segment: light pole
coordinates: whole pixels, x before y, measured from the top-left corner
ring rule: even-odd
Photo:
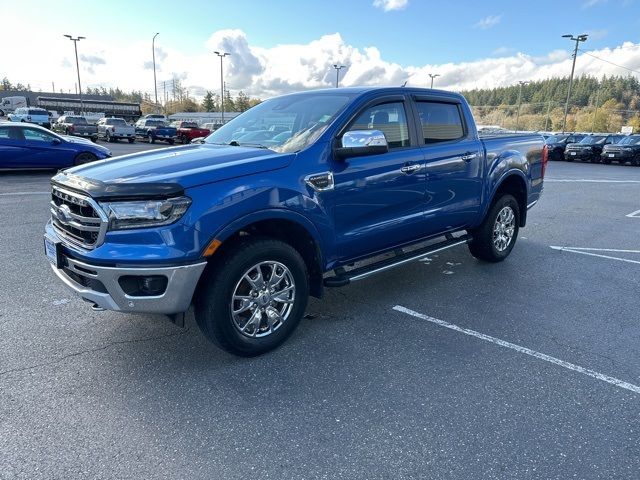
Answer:
[[[433,85],[434,81],[435,78],[441,76],[440,74],[432,74],[430,73],[428,74],[431,79],[431,83],[430,88],[433,89]]]
[[[334,64],[333,67],[336,71],[336,88],[338,88],[339,84],[339,72],[342,68],[346,68],[345,67],[344,65]]]
[[[517,112],[516,129],[516,133],[519,129],[519,123],[520,109],[521,103],[522,89],[523,85],[530,83],[529,81],[519,81],[519,86],[518,103]]]
[[[571,93],[573,76],[574,74],[576,60],[579,43],[587,40],[588,34],[581,34],[577,36],[573,36],[572,34],[567,34],[562,36],[562,38],[568,38],[572,41],[576,41],[573,55],[573,59],[571,73],[570,77],[567,97],[565,105],[564,117],[563,122],[562,133],[564,133],[566,128],[566,123],[568,111],[569,102]]]
[[[223,62],[223,58],[232,54],[225,52],[215,51],[214,53],[220,57],[220,68],[221,90],[221,124],[224,125],[224,97]]]
[[[156,73],[155,52],[155,39],[159,34],[160,33],[156,33],[153,37],[152,42],[152,52],[153,64],[154,84],[155,100],[156,112],[158,112],[158,101],[157,86]]]
[[[596,120],[599,104],[599,97],[600,91],[602,84],[599,84],[599,86],[596,94],[595,109],[595,110],[592,123],[591,132],[592,133],[593,133],[595,128]]]
[[[79,112],[83,115],[84,111],[81,86],[80,79],[79,64],[78,59],[77,46],[77,42],[81,40],[85,39],[85,37],[81,36],[74,38],[70,35],[65,34],[64,36],[68,38],[74,42],[74,46],[76,63],[77,70],[78,88],[79,98],[80,96],[81,112]]]

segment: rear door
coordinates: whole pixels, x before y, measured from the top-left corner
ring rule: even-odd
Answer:
[[[474,130],[465,120],[464,107],[457,99],[440,96],[419,95],[414,97],[413,103],[421,146],[425,156],[426,184],[425,215],[427,234],[435,234],[462,228],[472,224],[480,213],[484,159],[484,149]]]
[[[422,151],[417,141],[409,104],[404,94],[375,99],[363,106],[341,131],[337,140],[347,131],[378,130],[383,132],[389,145],[389,152],[380,154],[339,159],[332,158],[331,166],[334,180],[334,190],[325,194],[333,216],[338,256],[342,260],[358,257],[365,253],[381,250],[419,238],[424,235],[424,222],[423,217],[425,186],[424,160]]]

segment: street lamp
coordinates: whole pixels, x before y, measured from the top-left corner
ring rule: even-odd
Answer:
[[[572,41],[576,41],[573,55],[573,59],[571,73],[570,77],[567,97],[565,105],[564,117],[563,122],[562,133],[564,133],[566,128],[566,122],[567,118],[569,101],[571,93],[573,77],[579,44],[581,42],[586,42],[588,35],[586,34],[581,34],[577,36],[573,36],[572,34],[567,34],[562,36],[562,38],[568,38]]]
[[[221,124],[225,125],[224,124],[224,97],[223,62],[223,58],[232,54],[225,52],[215,51],[214,53],[220,57],[220,67],[221,89]]]
[[[81,103],[80,109],[81,109],[80,113],[83,114],[84,112],[83,102],[82,95],[80,79],[79,64],[78,59],[77,46],[77,42],[81,40],[85,39],[85,37],[81,36],[74,38],[70,35],[65,34],[64,36],[68,38],[74,42],[75,57],[76,61],[77,73],[78,85],[78,89],[80,100],[80,105]]]
[[[520,111],[522,92],[522,86],[531,83],[528,81],[519,81],[519,86],[518,103],[517,112],[516,129],[516,133],[519,129],[519,121]]]
[[[160,33],[156,33],[153,37],[152,42],[152,47],[153,65],[154,81],[155,103],[156,107],[156,111],[158,111],[158,101],[157,86],[156,73],[155,52],[155,39],[159,34]]]
[[[339,72],[341,69],[347,67],[344,65],[334,64],[333,67],[336,71],[336,88],[338,88],[339,84]]]
[[[433,85],[434,81],[435,78],[441,76],[440,74],[432,74],[430,73],[428,74],[431,79],[431,84],[430,88],[433,89]]]

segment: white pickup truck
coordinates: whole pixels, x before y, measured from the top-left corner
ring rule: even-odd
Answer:
[[[122,118],[111,117],[109,118],[102,118],[97,122],[98,132],[98,138],[103,139],[108,142],[113,142],[122,139],[127,139],[129,143],[134,143],[135,139],[135,127],[129,124]]]

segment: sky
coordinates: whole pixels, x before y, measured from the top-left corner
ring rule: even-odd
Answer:
[[[391,85],[429,86],[429,73],[439,74],[433,86],[457,91],[515,84],[521,80],[535,80],[569,75],[573,44],[561,35],[589,33],[588,41],[581,44],[576,66],[577,75],[640,75],[640,0],[483,1],[379,0],[226,0],[190,0],[183,2],[159,0],[70,1],[0,0],[0,22],[3,40],[0,44],[0,77],[7,76],[12,83],[30,84],[34,89],[75,91],[76,71],[73,45],[63,34],[87,37],[78,43],[82,86],[116,88],[154,93],[152,53],[152,37],[159,32],[155,42],[157,82],[178,78],[197,100],[208,90],[220,91],[220,60],[212,52],[221,49],[232,54],[224,59],[224,79],[233,95],[240,91],[262,98],[307,89],[335,86],[334,64],[346,65],[340,72],[340,86]]]

